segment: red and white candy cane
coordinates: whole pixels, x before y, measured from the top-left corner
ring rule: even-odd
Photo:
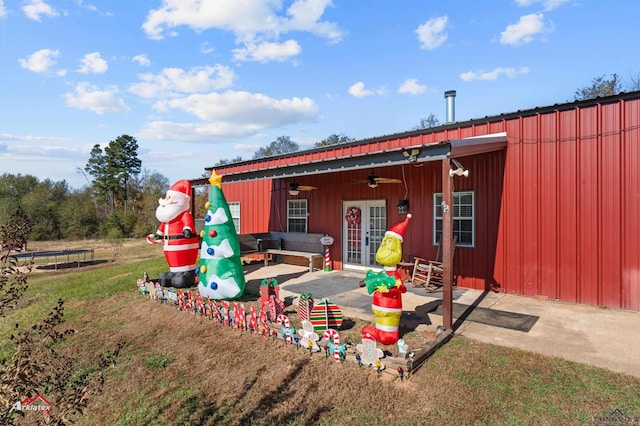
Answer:
[[[332,338],[333,339],[334,351],[333,353],[334,361],[339,362],[341,361],[339,349],[340,343],[340,339],[338,331],[334,329],[326,329],[323,334],[323,339],[328,340]]]
[[[283,325],[285,329],[283,333],[283,337],[284,337],[287,344],[291,344],[292,340],[291,336],[289,332],[290,327],[290,323],[289,319],[286,315],[282,314],[277,316],[277,324],[282,326]]]
[[[189,312],[193,312],[194,310],[194,302],[193,297],[191,291],[188,291],[187,294],[187,304],[186,308]]]
[[[199,293],[198,292],[197,299],[197,307],[199,312],[201,316],[204,316],[205,315],[205,311],[204,302],[201,294]]]
[[[215,300],[210,300],[210,304],[211,308],[212,316],[218,323],[222,323],[222,318],[220,314],[219,308]]]
[[[223,324],[227,326],[231,325],[230,324],[230,316],[229,311],[230,303],[227,301],[221,301],[221,303],[223,307],[222,312]]]
[[[245,330],[246,328],[246,317],[244,304],[240,304],[239,307],[237,303],[234,303],[234,319],[233,324],[235,328],[239,328]]]
[[[254,306],[250,306],[250,311],[248,325],[248,329],[257,333],[259,332],[257,321],[256,317],[255,308]]]
[[[261,310],[259,318],[260,327],[261,327],[263,331],[262,330],[263,338],[268,339],[270,335],[270,329],[268,325],[267,316],[265,311]]]

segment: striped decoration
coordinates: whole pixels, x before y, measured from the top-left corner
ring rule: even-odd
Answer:
[[[328,299],[324,299],[310,310],[309,320],[313,326],[315,331],[319,333],[323,332],[328,329],[340,329],[343,319],[343,315],[341,310],[337,305],[332,303]]]
[[[307,321],[309,318],[309,313],[312,309],[314,305],[314,300],[310,292],[308,295],[302,294],[299,299],[299,306],[298,313],[300,321]]]
[[[291,329],[290,322],[287,316],[283,314],[277,316],[277,324],[282,326],[282,331],[283,337],[284,337],[287,344],[291,344],[292,342],[291,334],[289,333],[290,327]]]

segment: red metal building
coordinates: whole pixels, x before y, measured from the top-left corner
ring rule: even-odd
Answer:
[[[640,311],[640,91],[598,99],[561,104],[434,127],[284,155],[224,165],[215,169],[223,178],[223,187],[241,234],[274,231],[325,233],[335,238],[331,251],[334,269],[362,269],[375,266],[374,255],[385,229],[403,219],[397,204],[407,199],[412,218],[404,239],[404,258],[434,256],[442,229],[443,161],[454,159],[470,173],[468,177],[453,175],[453,231],[457,238],[452,277],[459,287],[492,290],[531,296],[537,295],[570,302]],[[362,212],[357,224],[347,222],[344,215],[351,206]],[[309,191],[290,192],[292,184],[315,187]],[[368,182],[373,175],[397,183]]]

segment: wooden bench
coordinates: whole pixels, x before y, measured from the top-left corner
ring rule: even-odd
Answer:
[[[263,255],[265,266],[268,266],[270,260],[277,256],[283,260],[287,260],[287,257],[295,257],[307,259],[310,273],[313,271],[317,260],[322,266],[322,260],[324,257],[324,248],[320,242],[321,234],[277,232],[267,232],[269,233],[246,234],[238,235],[240,243],[241,254],[259,255]],[[322,269],[321,265],[318,269]]]

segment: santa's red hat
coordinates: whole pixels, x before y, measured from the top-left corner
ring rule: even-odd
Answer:
[[[389,235],[393,236],[397,238],[403,243],[403,238],[408,225],[409,221],[412,216],[411,214],[407,214],[407,216],[405,220],[394,225],[387,231],[386,230],[385,235]]]
[[[192,186],[188,180],[179,180],[173,184],[167,192],[167,196],[173,195],[174,196],[181,195],[186,196],[190,198],[192,193]]]

